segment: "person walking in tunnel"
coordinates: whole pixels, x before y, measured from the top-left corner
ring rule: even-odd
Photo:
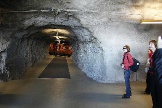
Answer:
[[[152,59],[153,51],[150,49],[148,49],[148,57],[146,65],[146,68],[148,68],[148,70],[144,70],[147,72],[146,81],[146,88],[144,92],[142,93],[145,94],[150,94],[151,91],[150,90],[151,87],[150,86],[151,81],[150,83],[150,76],[151,78],[150,74],[151,76],[150,71],[152,70],[152,66],[153,60]]]
[[[155,52],[154,53],[152,59],[153,57],[153,72],[154,70],[153,78],[153,82],[151,88],[152,86],[152,91],[151,91],[153,102],[153,108],[162,108],[162,36],[159,36],[158,39],[157,48]]]
[[[132,65],[133,65],[133,61],[132,56],[129,52],[130,52],[130,47],[127,45],[126,44],[123,48],[124,55],[123,56],[123,60],[121,64],[121,65],[124,70],[124,77],[125,81],[126,95],[125,93],[122,97],[123,99],[130,98],[131,94],[132,96],[130,84],[130,79],[131,71],[129,67]]]

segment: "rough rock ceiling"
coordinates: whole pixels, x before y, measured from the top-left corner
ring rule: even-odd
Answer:
[[[162,6],[162,0],[112,0],[99,0],[101,1],[95,0],[85,0],[81,1],[77,0],[48,0],[44,1],[40,0],[35,1],[31,0],[1,0],[0,3],[0,12],[2,13],[6,13],[8,12],[12,13],[17,12],[17,13],[22,12],[26,13],[26,12],[30,13],[35,12],[40,12],[38,11],[45,12],[60,12],[62,11],[72,15],[78,16],[82,18],[82,23],[92,25],[96,25],[105,22],[115,22],[119,21],[123,22],[140,23],[138,22],[142,19],[162,20],[162,15],[158,13],[162,13],[162,10],[160,10]],[[0,15],[0,19],[1,23],[4,19],[3,14]],[[60,32],[58,33],[61,35],[67,35]]]
[[[6,9],[12,9],[13,10],[17,8],[17,3],[16,5],[14,1],[16,0],[14,0],[10,1],[12,0],[8,1],[10,0],[1,0],[0,3],[0,7]]]
[[[109,20],[114,21],[112,20],[117,20],[116,18],[118,18],[118,20],[126,20],[126,21],[131,20],[129,21],[140,19],[161,19],[162,16],[160,15],[162,12],[162,0],[99,0],[101,1],[95,0],[81,0],[83,1],[77,0],[48,0],[44,1],[40,0],[1,0],[0,3],[0,7],[10,9],[14,11],[24,11],[24,12],[28,11],[30,12],[31,10],[40,11],[40,10],[45,11],[57,10],[58,12],[62,11],[71,12],[74,14],[83,14],[83,16],[86,20],[86,16],[91,17],[96,16],[92,14],[98,14],[98,17],[95,18],[94,21],[98,21],[98,20],[102,21]],[[103,18],[106,16],[108,18]]]

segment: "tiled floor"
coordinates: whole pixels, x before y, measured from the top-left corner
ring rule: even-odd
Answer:
[[[67,58],[67,60],[71,77],[71,79],[61,78],[46,79],[37,78],[38,76],[46,66],[51,61],[53,57],[51,56],[50,56],[37,65],[29,72],[27,72],[25,76],[20,80],[16,80],[8,82],[1,82],[0,85],[0,108],[152,108],[151,96],[142,94],[142,92],[145,88],[145,82],[131,82],[132,92],[132,97],[129,99],[123,99],[121,98],[123,93],[124,93],[125,89],[124,83],[110,84],[105,84],[94,81],[90,78],[89,78],[74,64],[70,58]]]

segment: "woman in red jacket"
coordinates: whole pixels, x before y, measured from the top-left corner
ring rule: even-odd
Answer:
[[[124,76],[125,82],[126,92],[127,93],[122,96],[123,99],[130,98],[130,97],[132,93],[131,94],[130,80],[131,71],[129,67],[132,65],[133,65],[133,60],[131,54],[129,53],[130,51],[130,47],[127,45],[126,44],[123,48],[124,55],[123,56],[123,63],[122,61],[121,65],[124,70]]]
[[[146,65],[149,69],[147,70],[146,83],[146,88],[144,92],[142,93],[145,94],[150,94],[151,92],[151,86],[150,88],[151,84],[151,80],[150,79],[152,75],[151,74],[152,72],[153,60],[152,58],[153,52],[150,48],[148,51],[148,57]]]

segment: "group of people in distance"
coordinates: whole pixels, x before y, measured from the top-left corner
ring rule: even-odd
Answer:
[[[148,67],[146,80],[146,88],[143,94],[151,94],[153,106],[152,108],[162,108],[162,36],[159,36],[158,39],[158,41],[154,40],[151,40],[149,43],[148,55],[148,59],[146,65]],[[128,99],[132,95],[131,90],[130,83],[130,79],[131,71],[129,67],[133,64],[132,54],[131,56],[130,51],[130,47],[127,45],[126,44],[123,48],[124,56],[123,54],[123,59],[121,65],[121,66],[124,70],[124,76],[125,82],[126,94],[125,94],[121,97],[124,99]]]

